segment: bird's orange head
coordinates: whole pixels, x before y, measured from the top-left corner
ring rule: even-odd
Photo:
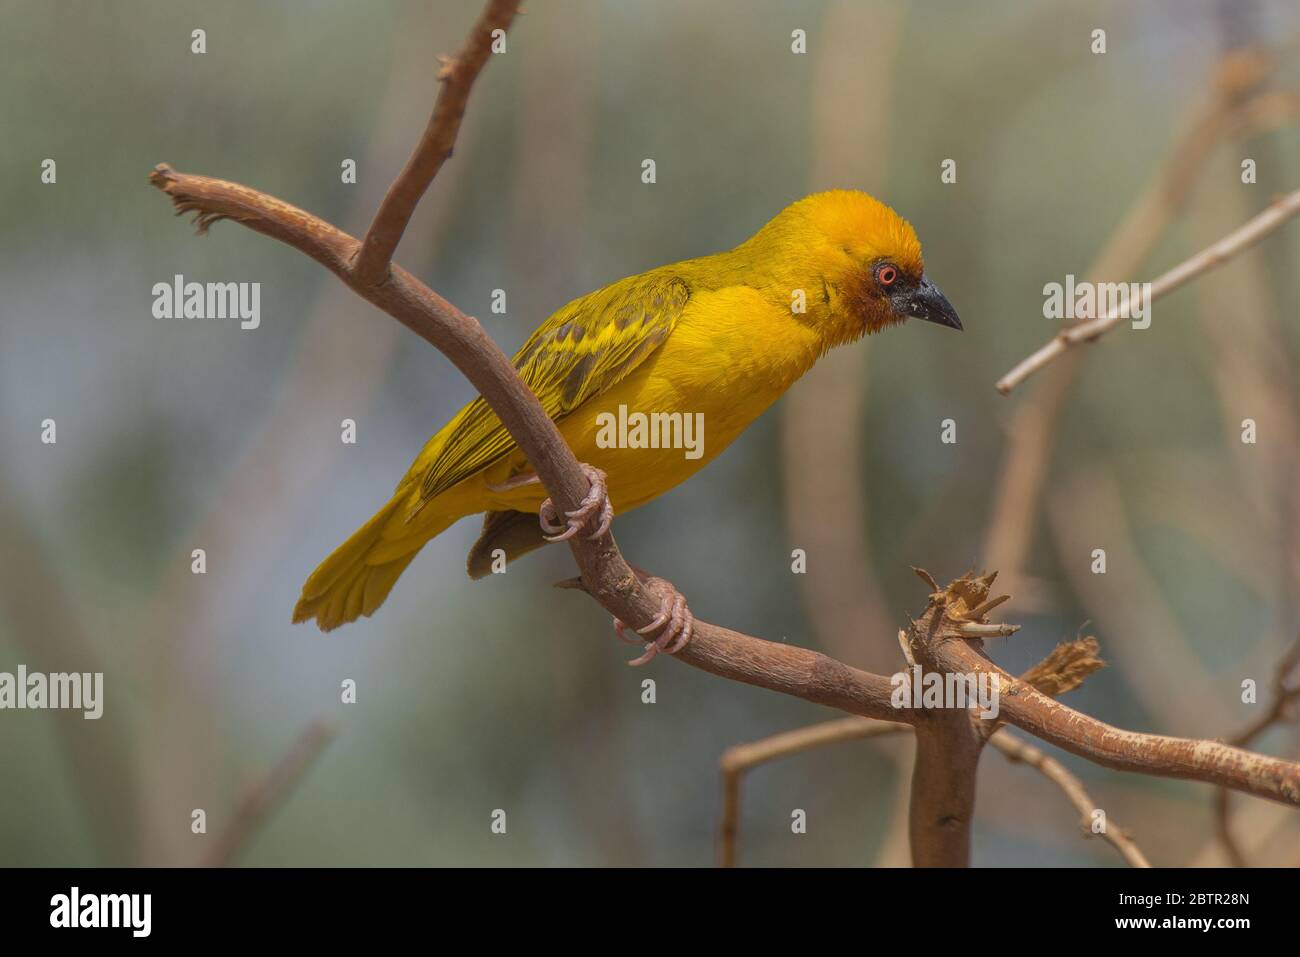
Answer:
[[[861,191],[835,190],[814,194],[791,205],[767,225],[753,240],[783,256],[790,282],[801,283],[807,294],[809,321],[821,324],[829,347],[916,317],[958,330],[963,328],[952,305],[925,274],[920,243],[912,226],[889,207]]]

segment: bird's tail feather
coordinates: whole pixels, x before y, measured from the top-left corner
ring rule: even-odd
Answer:
[[[430,522],[427,517],[420,524],[420,534],[412,535],[406,526],[403,506],[407,497],[399,493],[321,563],[307,580],[293,614],[294,623],[315,619],[321,631],[328,631],[364,616],[369,616],[383,603],[399,577],[426,542],[451,524],[455,518]],[[395,538],[408,546],[399,550],[393,548]]]

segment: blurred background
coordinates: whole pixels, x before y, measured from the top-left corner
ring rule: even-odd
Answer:
[[[627,559],[677,583],[701,618],[890,674],[901,667],[894,632],[926,599],[911,564],[946,580],[972,567],[1000,569],[1022,632],[991,649],[1000,665],[1019,672],[1083,628],[1110,664],[1066,702],[1117,726],[1188,736],[1234,736],[1267,709],[1276,667],[1299,628],[1300,238],[1297,225],[1155,305],[1151,330],[1120,330],[1003,398],[993,381],[1052,334],[1041,288],[1066,276],[1149,280],[1300,185],[1298,10],[1293,2],[620,2],[531,3],[476,85],[458,146],[409,228],[396,259],[482,323],[509,353],[558,305],[625,275],[738,244],[794,198],[828,186],[868,189],[916,225],[930,273],[960,311],[964,335],[916,323],[833,353],[698,478],[615,524]],[[444,358],[295,251],[225,222],[200,239],[145,178],[156,162],[256,186],[360,234],[429,117],[437,55],[457,49],[481,5],[456,2],[0,2],[0,86],[0,671],[104,671],[104,718],[49,711],[0,712],[0,865],[197,864],[239,828],[237,808],[316,720],[337,732],[282,803],[220,858],[255,865],[704,865],[714,862],[721,800],[718,759],[726,748],[835,715],[662,660],[634,671],[595,602],[549,585],[574,573],[568,549],[548,549],[480,583],[463,574],[479,521],[465,520],[425,548],[376,617],[326,636],[288,620],[305,575],[383,502],[425,440],[473,394]],[[905,864],[908,741],[842,742],[754,770],[745,783],[739,860],[752,866]],[[983,865],[1115,866],[1113,849],[1079,834],[1077,814],[1046,779],[989,751],[981,768],[973,860]],[[1212,788],[1110,772],[1054,751],[1158,865],[1227,863]],[[260,281],[262,325],[152,319],[153,283]],[[1282,807],[1235,798],[1229,818],[1236,852],[1253,865],[1300,863],[1300,821]],[[1251,746],[1294,758],[1294,727],[1264,730]],[[1245,678],[1260,683],[1260,705],[1240,703]],[[807,550],[807,574],[791,574],[791,549]],[[1258,183],[1241,184],[1242,158],[1256,160]],[[192,549],[206,549],[207,574],[191,574]],[[339,441],[344,418],[358,422],[356,445]],[[939,442],[944,418],[957,421],[957,444]],[[57,160],[57,184],[41,184],[43,159]],[[1257,421],[1258,443],[1241,443],[1242,419]],[[794,808],[807,811],[807,834],[790,833]],[[344,159],[357,161],[358,183],[339,182]],[[1107,574],[1090,573],[1096,547],[1107,549]],[[190,833],[195,808],[207,811],[207,835]],[[207,54],[190,53],[193,29],[206,30]],[[507,290],[507,314],[489,311],[495,288]],[[641,183],[642,159],[657,161],[657,183]],[[41,443],[42,420],[57,421],[57,444]],[[792,30],[806,30],[807,54],[791,53]],[[493,810],[507,811],[508,833],[491,833]],[[957,182],[940,183],[943,160],[956,160]],[[356,680],[356,704],[340,702],[343,680]]]

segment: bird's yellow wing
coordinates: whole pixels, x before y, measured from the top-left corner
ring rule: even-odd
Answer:
[[[603,393],[630,373],[669,336],[690,298],[691,288],[679,275],[657,271],[624,280],[568,304],[549,318],[520,349],[513,361],[523,381],[537,396],[549,416],[557,422],[593,396]],[[422,453],[398,488],[417,479],[421,482],[420,505],[514,451],[517,445],[487,404],[480,396],[467,405],[425,450],[434,453],[431,461]]]

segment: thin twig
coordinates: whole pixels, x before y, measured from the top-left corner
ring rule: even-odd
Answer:
[[[1078,462],[1052,489],[1047,508],[1050,531],[1063,575],[1102,632],[1117,636],[1142,635],[1141,640],[1115,641],[1109,648],[1110,656],[1122,666],[1131,692],[1157,724],[1198,735],[1219,734],[1232,713],[1216,679],[1192,648],[1182,621],[1165,588],[1144,559],[1140,535],[1126,506],[1126,491],[1110,467],[1089,468]],[[1103,542],[1110,574],[1092,574],[1091,550]]]
[[[237,806],[230,824],[217,837],[213,847],[203,860],[204,866],[219,867],[230,865],[247,846],[258,829],[263,827],[274,811],[301,782],[324,748],[335,736],[335,729],[322,719],[316,719],[311,722],[265,777],[248,790]]]
[[[76,563],[56,561],[47,551],[33,524],[35,516],[12,496],[12,483],[0,480],[0,568],[0,619],[16,643],[10,650],[34,672],[95,674],[107,672],[108,682],[114,681],[112,667],[122,667],[121,649],[109,644],[101,648],[93,638],[111,635],[96,612],[93,616],[77,599]],[[85,721],[86,711],[60,709],[49,712],[53,730],[60,742],[59,755],[66,764],[90,841],[102,865],[141,864],[136,838],[144,825],[136,811],[144,785],[140,778],[140,756],[128,717],[101,697],[98,720]],[[4,762],[12,770],[17,758],[11,749]],[[12,851],[7,863],[18,863]],[[7,656],[5,668],[14,667]]]
[[[442,85],[427,127],[417,147],[389,189],[367,232],[357,256],[354,271],[357,283],[363,286],[377,285],[385,280],[393,254],[418,203],[446,160],[451,156],[472,87],[491,52],[494,30],[508,30],[518,11],[520,0],[491,0],[470,33],[459,53],[444,61],[437,77]]]
[[[1233,232],[1165,273],[1151,283],[1149,296],[1144,298],[1141,292],[1131,299],[1126,294],[1116,307],[1102,316],[1067,327],[1046,344],[1021,362],[996,383],[997,390],[1006,395],[1017,385],[1064,354],[1070,348],[1080,343],[1093,341],[1122,322],[1136,310],[1153,302],[1202,274],[1217,268],[1272,233],[1300,211],[1300,189],[1276,200],[1266,209]]]
[[[1035,746],[1003,729],[991,736],[990,743],[1013,762],[1021,762],[1033,767],[1058,786],[1078,811],[1081,817],[1081,829],[1085,835],[1092,835],[1091,819],[1097,805],[1088,794],[1081,781],[1059,762]],[[1116,849],[1131,867],[1147,868],[1152,865],[1128,835],[1112,820],[1108,819],[1101,836]]]
[[[1085,280],[1094,284],[1118,279],[1139,271],[1168,229],[1189,204],[1195,185],[1218,146],[1232,136],[1256,135],[1292,124],[1300,113],[1300,95],[1290,91],[1255,92],[1268,75],[1272,58],[1253,49],[1228,55],[1214,70],[1211,96],[1197,106],[1158,171],[1136,199],[1086,271]],[[1023,571],[1056,437],[1056,429],[1085,353],[1078,351],[1067,354],[1019,405],[1005,431],[1007,445],[995,493],[983,551],[985,567],[1000,569],[1005,584],[1023,599]]]
[[[1300,635],[1297,635],[1279,661],[1274,672],[1272,684],[1272,699],[1269,707],[1251,722],[1234,734],[1224,739],[1227,743],[1240,747],[1248,746],[1269,729],[1292,718],[1292,707],[1300,697],[1300,685],[1288,686],[1288,679],[1300,660]],[[1244,867],[1248,862],[1232,832],[1230,817],[1230,791],[1221,787],[1215,796],[1214,808],[1215,832],[1233,867]]]
[[[723,807],[719,853],[721,867],[736,866],[741,804],[741,788],[745,774],[754,767],[832,743],[881,736],[907,730],[908,724],[866,718],[850,717],[827,721],[730,748],[721,756],[720,765],[723,783]]]

